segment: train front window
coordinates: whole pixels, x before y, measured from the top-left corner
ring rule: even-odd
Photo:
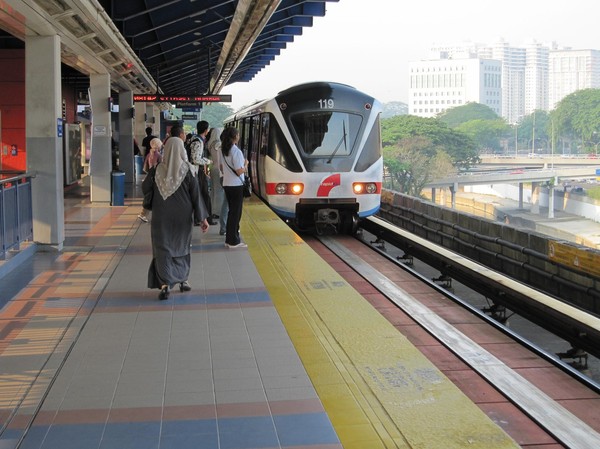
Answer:
[[[296,114],[291,117],[291,122],[301,148],[306,156],[331,159],[335,157],[350,156],[362,121],[361,115],[342,112],[326,111],[317,111]]]

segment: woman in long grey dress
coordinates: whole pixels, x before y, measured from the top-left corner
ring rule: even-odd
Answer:
[[[142,190],[145,194],[150,188],[154,188],[152,207],[151,234],[153,257],[148,274],[148,288],[160,288],[159,299],[163,300],[169,298],[170,290],[178,283],[181,291],[190,291],[191,287],[188,281],[191,257],[190,253],[193,225],[200,225],[204,233],[208,230],[208,211],[201,198],[197,180],[194,172],[196,168],[188,162],[183,140],[184,134],[182,127],[174,126],[171,130],[171,136],[165,144],[163,161],[156,167],[153,187],[150,182],[146,183],[147,176],[142,185]]]

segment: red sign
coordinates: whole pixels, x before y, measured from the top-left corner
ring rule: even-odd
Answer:
[[[155,95],[134,95],[132,100],[139,102],[162,102],[179,103],[183,102],[190,103],[213,102],[231,102],[233,96],[229,95],[161,95],[157,94]]]

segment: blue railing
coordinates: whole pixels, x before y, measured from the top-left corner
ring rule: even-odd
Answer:
[[[32,206],[32,197],[31,180],[35,175],[25,173],[20,174],[4,172],[0,172],[0,259],[4,259],[7,252],[14,249],[18,250],[23,242],[33,239]]]

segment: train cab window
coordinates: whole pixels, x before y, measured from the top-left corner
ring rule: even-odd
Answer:
[[[361,115],[342,112],[327,111],[296,113],[291,118],[291,122],[300,146],[305,155],[311,157],[328,158],[350,156],[362,121]]]

